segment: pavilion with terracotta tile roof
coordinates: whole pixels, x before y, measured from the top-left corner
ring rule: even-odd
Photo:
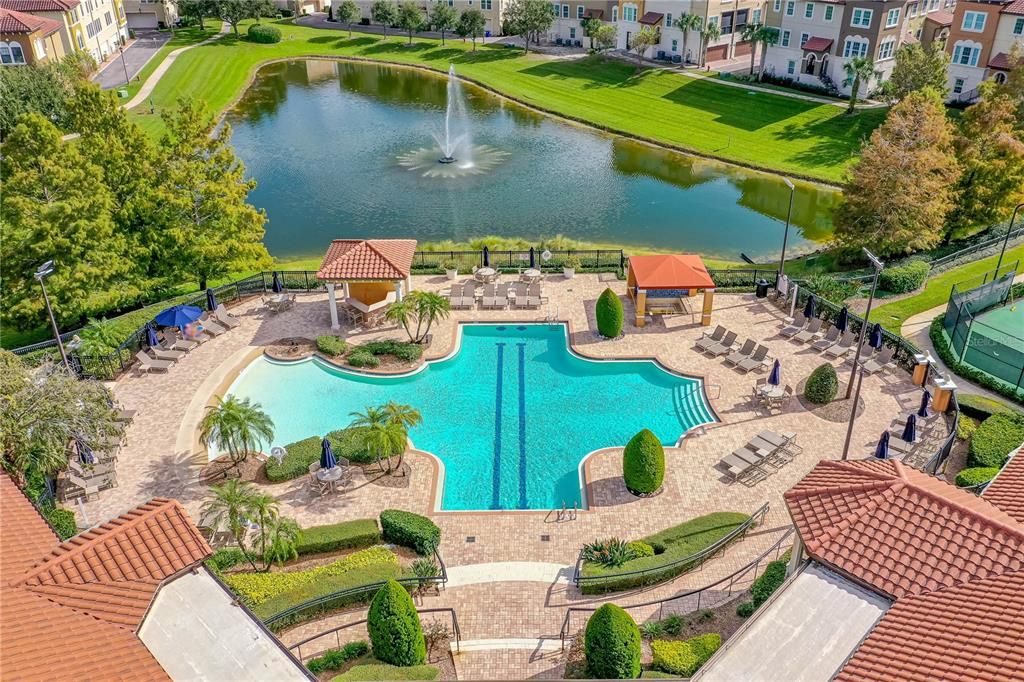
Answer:
[[[630,256],[628,260],[627,293],[635,303],[635,324],[639,327],[644,327],[649,306],[653,311],[653,299],[670,299],[674,304],[682,301],[684,296],[695,297],[700,290],[704,291],[701,324],[706,327],[711,324],[715,285],[700,256],[688,254]]]
[[[410,239],[335,239],[331,243],[317,273],[318,279],[327,283],[332,329],[336,331],[340,328],[335,285],[342,284],[344,302],[365,313],[384,307],[395,301],[400,301],[411,289],[410,273],[417,242]]]

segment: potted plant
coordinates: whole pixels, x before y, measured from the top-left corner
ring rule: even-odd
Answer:
[[[576,256],[569,256],[563,260],[563,274],[566,279],[572,279],[576,270],[582,266],[582,262],[580,258]]]
[[[458,266],[457,261],[449,259],[442,262],[441,267],[445,273],[448,280],[455,280],[458,275]]]

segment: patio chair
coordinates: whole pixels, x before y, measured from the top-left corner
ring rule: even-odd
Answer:
[[[840,337],[840,333],[837,327],[832,326],[824,337],[816,341],[811,345],[814,349],[820,352],[829,348],[838,343]]]
[[[787,337],[791,337],[795,335],[803,329],[807,321],[802,312],[798,312],[795,317],[792,324],[786,326],[779,332],[781,336]]]
[[[481,307],[487,307],[488,301],[492,302],[495,295],[496,285],[493,283],[486,283],[482,286]]]
[[[452,308],[461,309],[465,309],[472,308],[475,304],[475,295],[474,297],[475,285],[471,282],[466,282],[460,287],[453,285],[453,291],[450,304]]]
[[[174,328],[164,329],[164,339],[165,343],[169,344],[169,349],[178,350],[190,351],[199,345],[202,341],[184,339]]]
[[[715,344],[723,338],[727,330],[719,324],[711,334],[704,333],[695,343],[696,348],[701,352],[706,352],[708,348]]]
[[[768,355],[769,349],[763,345],[759,345],[751,357],[740,360],[736,366],[745,373],[749,371],[766,367],[768,363]]]
[[[239,320],[231,315],[223,304],[219,304],[215,309],[214,314],[218,323],[223,325],[230,329],[238,327],[241,323]]]
[[[739,459],[759,468],[765,463],[766,456],[761,454],[757,451],[745,446],[735,449],[731,454]],[[762,468],[763,473],[768,473]]]
[[[733,345],[737,337],[736,332],[728,331],[720,342],[712,343],[703,353],[716,357],[730,353],[733,349]]]
[[[136,357],[139,362],[139,370],[144,371],[148,373],[154,371],[166,371],[174,364],[170,361],[154,359],[141,350],[137,352]]]
[[[793,340],[801,343],[805,343],[814,340],[818,335],[823,321],[819,318],[812,318],[804,329],[799,331],[790,338]]]
[[[528,286],[525,284],[520,283],[513,285],[512,290],[514,291],[515,295],[513,302],[515,308],[525,308],[528,304]]]
[[[726,357],[724,361],[726,365],[736,365],[741,361],[748,358],[755,350],[757,345],[752,339],[747,339],[739,350],[732,353]]]
[[[881,350],[876,356],[866,361],[862,367],[863,371],[869,375],[882,370],[887,369],[893,366],[894,349],[887,347]]]
[[[856,341],[856,338],[851,331],[846,331],[837,343],[824,350],[824,355],[833,358],[838,358],[843,357],[849,352]]]
[[[315,461],[310,464],[308,469],[309,473],[309,482],[311,490],[321,496],[326,495],[329,490],[329,485],[318,478],[315,473],[321,469],[321,465]]]
[[[148,348],[155,358],[166,361],[175,362],[186,355],[185,351],[166,349],[159,345],[151,346]]]
[[[731,454],[725,456],[720,460],[720,464],[728,473],[732,475],[734,481],[743,482],[750,479],[753,483],[766,478],[766,474],[757,466]]]
[[[498,285],[490,284],[485,286],[482,307],[492,309],[502,309],[507,305],[508,299],[508,283],[503,283]]]
[[[205,312],[199,319],[202,331],[215,337],[223,334],[227,332],[227,328],[217,324],[209,312]]]

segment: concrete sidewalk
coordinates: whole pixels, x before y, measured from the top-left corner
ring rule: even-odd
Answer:
[[[124,86],[126,82],[125,71],[127,70],[128,81],[134,79],[145,66],[171,38],[171,33],[167,31],[141,31],[136,34],[136,40],[123,51],[123,63],[121,55],[116,55],[91,79],[103,89],[110,89]]]

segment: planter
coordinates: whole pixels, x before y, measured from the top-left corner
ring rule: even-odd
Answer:
[[[573,279],[575,272],[575,268],[563,267],[563,274],[566,279]]]
[[[455,280],[458,275],[458,269],[445,269],[445,273],[448,280]]]

